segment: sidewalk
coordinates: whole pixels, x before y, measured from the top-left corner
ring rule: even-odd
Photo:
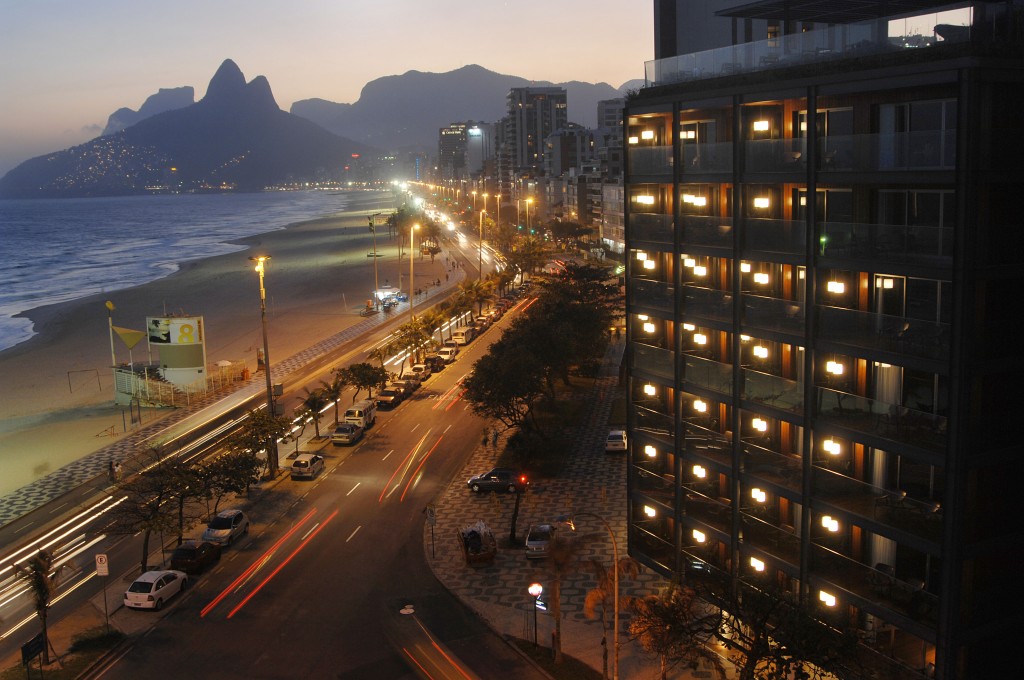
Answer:
[[[469,493],[464,480],[495,465],[501,445],[497,447],[479,445],[461,475],[457,476],[436,502],[436,527],[425,526],[424,541],[427,560],[440,582],[475,611],[500,635],[530,640],[533,636],[533,598],[526,592],[531,583],[540,582],[548,593],[552,576],[545,560],[527,561],[521,548],[507,548],[513,495]],[[607,423],[617,388],[618,370],[626,343],[614,339],[606,353],[600,375],[588,400],[590,411],[560,479],[534,481],[522,499],[516,537],[521,538],[533,523],[549,521],[558,515],[589,512],[605,518],[615,535],[620,559],[626,555],[626,459],[621,455],[604,453]],[[601,619],[588,619],[584,613],[584,599],[597,584],[590,561],[598,560],[607,568],[613,564],[613,549],[605,528],[589,516],[577,520],[577,531],[591,538],[575,572],[562,578],[562,650],[600,672],[602,668]],[[645,568],[637,579],[620,581],[620,677],[624,679],[660,678],[660,661],[630,640],[626,628],[626,598],[641,598],[662,591],[669,582]],[[500,548],[493,563],[486,566],[466,566],[457,537],[459,528],[483,519],[494,531]],[[549,649],[554,625],[549,612],[538,612],[538,642]],[[712,677],[704,670],[675,669],[667,676],[674,679]],[[608,631],[609,675],[613,661],[612,631]]]

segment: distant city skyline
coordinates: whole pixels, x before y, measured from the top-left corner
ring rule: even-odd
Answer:
[[[172,6],[109,0],[78,3],[67,0],[0,0],[0,176],[29,158],[76,145],[100,135],[109,115],[122,106],[137,110],[157,89],[192,86],[197,100],[203,97],[209,80],[224,59],[234,59],[248,80],[260,75],[267,77],[279,106],[286,111],[297,101],[316,97],[339,103],[356,103],[366,82],[408,71],[447,72],[472,63],[499,73],[541,81],[607,82],[614,87],[644,76],[644,61],[653,59],[652,4],[649,0],[624,4],[610,0],[580,0],[496,2],[380,0],[374,4],[301,0],[285,4],[221,0],[215,3],[183,0]]]

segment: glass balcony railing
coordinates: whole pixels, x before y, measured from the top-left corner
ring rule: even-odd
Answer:
[[[806,225],[802,221],[750,218],[745,221],[745,231],[744,242],[745,249],[798,256],[802,260],[806,253]]]
[[[655,562],[663,568],[670,571],[675,569],[676,553],[674,543],[666,540],[652,531],[649,522],[636,521],[629,526],[629,544],[631,551],[635,550],[640,554]]]
[[[634,473],[635,487],[646,496],[650,497],[662,503],[671,506],[675,504],[675,484],[673,476],[659,474],[638,466],[634,466]]]
[[[941,361],[948,360],[950,336],[951,332],[949,324],[819,305],[818,309],[817,332],[819,338],[864,349],[874,349]]]
[[[798,566],[800,562],[800,537],[789,531],[757,518],[745,515],[742,520],[742,543],[755,547],[784,561],[793,566]]]
[[[944,453],[947,443],[947,419],[940,415],[914,410],[898,404],[893,404],[818,386],[816,390],[818,424],[830,424],[937,453]]]
[[[920,131],[846,135],[831,135],[818,139],[818,169],[823,172],[838,171],[851,171],[864,172],[912,170],[951,170],[955,168],[956,133],[951,130],[928,130]]]
[[[884,489],[852,478],[842,474],[815,466],[813,470],[812,492],[815,497],[850,514],[870,519],[939,544],[942,539],[942,521],[943,515],[941,504],[931,501],[923,501],[910,498],[904,492]]]
[[[697,386],[714,391],[726,396],[731,395],[732,379],[732,365],[704,358],[689,355],[685,355],[683,382],[693,386]]]
[[[805,323],[805,307],[802,302],[762,296],[742,294],[743,308],[743,321],[744,327],[754,328],[803,336]]]
[[[745,171],[752,172],[806,173],[806,148],[805,140],[800,138],[790,138],[788,139],[753,139],[745,141],[743,147],[745,162]]]
[[[684,496],[684,511],[685,515],[727,534],[731,532],[731,500],[727,498],[708,495],[695,490],[687,490]]]
[[[733,296],[723,291],[687,284],[684,288],[684,316],[689,317],[700,317],[712,320],[728,323],[732,322],[732,308]]]
[[[842,258],[848,257],[867,258],[903,263],[909,261],[951,266],[953,249],[953,229],[944,227],[846,223],[840,222],[824,222],[821,226],[820,249],[823,256]]]
[[[747,369],[743,369],[743,398],[776,408],[798,414],[803,413],[803,384],[799,382],[774,375]]]
[[[733,142],[719,142],[695,143],[684,139],[682,143],[683,155],[683,163],[682,174],[685,176],[697,174],[716,173],[730,173],[733,169]]]
[[[684,474],[688,475],[693,471],[689,461],[704,459],[715,462],[724,467],[731,468],[732,462],[732,449],[731,442],[721,433],[715,430],[702,427],[691,422],[687,422],[684,438],[684,449],[687,460],[684,469]]]
[[[680,215],[680,221],[683,227],[682,236],[682,245],[706,246],[722,248],[731,248],[733,244],[733,237],[732,218],[728,217],[703,216],[698,215]]]
[[[651,244],[669,246],[669,250],[674,243],[674,227],[671,215],[648,213],[640,213],[632,212],[629,217],[629,223],[627,229],[628,238],[633,242],[641,242],[645,244]]]
[[[896,580],[890,569],[878,569],[853,560],[823,546],[812,544],[810,555],[810,568],[818,577],[868,601],[902,613],[910,618],[931,626],[936,625],[938,610],[938,597],[924,590],[922,579]]]
[[[628,146],[630,175],[654,175],[671,177],[673,169],[673,161],[672,146]]]
[[[802,464],[800,457],[794,454],[783,454],[761,445],[757,442],[745,438],[742,444],[741,464],[744,475],[748,477],[748,482],[755,478],[762,480],[787,489],[795,494],[801,494]]]
[[[633,342],[631,346],[632,367],[637,370],[650,375],[662,378],[669,382],[673,381],[675,377],[674,368],[675,364],[673,351],[653,347]]]
[[[664,439],[670,437],[674,431],[674,422],[672,417],[641,406],[634,405],[633,409],[634,419],[634,427],[638,431],[654,435]]]
[[[630,302],[636,306],[654,311],[664,312],[670,315],[674,312],[674,288],[671,284],[644,279],[632,278],[630,282]]]
[[[775,38],[645,62],[645,79],[648,87],[688,81],[700,80],[749,72],[758,72],[799,65],[820,63],[833,60],[896,52],[910,48],[928,48],[935,39],[929,38],[922,41],[920,36],[889,35],[885,22],[869,21],[861,23],[836,25],[818,30],[780,36]],[[971,33],[969,25],[961,30],[942,35],[942,44],[970,41]]]

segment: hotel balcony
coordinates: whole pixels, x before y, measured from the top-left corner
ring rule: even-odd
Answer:
[[[742,397],[747,400],[763,404],[772,408],[795,414],[802,415],[804,403],[803,393],[804,387],[803,383],[771,374],[744,368],[743,372],[743,390]]]
[[[684,388],[689,389],[693,387],[698,387],[718,393],[726,397],[731,396],[732,386],[732,365],[700,357],[685,354],[683,376]]]
[[[829,425],[911,447],[927,452],[944,454],[947,444],[947,420],[943,416],[916,410],[897,404],[889,403],[818,386],[815,393],[818,406],[816,419],[819,425]],[[879,444],[884,448],[884,442]]]
[[[752,251],[789,256],[785,258],[788,262],[802,264],[806,258],[806,224],[802,221],[774,219],[747,218],[745,222],[744,249],[746,253]]]
[[[805,320],[805,307],[803,303],[798,301],[757,295],[743,294],[742,298],[743,308],[743,324],[745,330],[756,329],[788,334],[803,337]]]
[[[643,375],[660,378],[670,383],[674,380],[675,355],[672,351],[634,342],[631,346],[630,356],[632,361],[631,369]]]
[[[827,306],[818,306],[817,337],[821,340],[864,350],[876,350],[944,362],[948,360],[951,330],[949,324],[904,317],[880,314]]]
[[[908,263],[947,267],[952,265],[953,229],[930,226],[918,226],[824,222],[821,226],[820,246],[822,258],[842,260],[878,260],[902,264]]]
[[[722,291],[698,286],[691,284],[684,284],[684,314],[686,319],[691,320],[699,318],[731,324],[733,319],[733,313],[732,308],[733,298],[732,294]]]
[[[731,252],[733,245],[733,236],[732,217],[689,215],[680,215],[680,221],[682,225],[682,241],[688,248],[691,246],[713,248]]]
[[[672,216],[663,214],[631,212],[629,220],[628,232],[632,247],[665,252],[671,251],[674,243],[674,226]]]
[[[629,282],[629,301],[634,310],[644,310],[672,315],[674,311],[674,286],[667,283],[632,277]]]
[[[630,176],[659,177],[670,183],[673,173],[673,146],[667,145],[663,146],[628,146]]]
[[[716,174],[728,174],[733,172],[733,142],[708,142],[696,143],[683,140],[683,166],[681,170],[684,177],[695,175]]]
[[[886,22],[868,21],[860,23],[836,25],[823,29],[785,35],[773,38],[645,62],[646,87],[653,87],[689,81],[695,81],[744,73],[761,72],[796,66],[821,64],[830,61],[906,51],[912,49],[921,50],[941,48],[955,43],[968,42],[971,38],[971,28],[967,26],[944,33],[938,46],[928,43],[922,44],[918,36],[879,35],[879,25],[886,27]]]

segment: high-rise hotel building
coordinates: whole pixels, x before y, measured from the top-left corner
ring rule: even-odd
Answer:
[[[951,4],[921,0],[763,0],[713,3],[707,21],[734,43],[690,54],[679,48],[647,64],[647,86],[628,100],[625,111],[630,553],[660,573],[684,580],[689,569],[712,570],[755,587],[769,582],[824,620],[856,629],[877,677],[1000,678],[1016,665],[1012,646],[1022,626],[1024,448],[1017,418],[1024,412],[1024,362],[1016,338],[1024,324],[1024,10],[1021,0]],[[687,2],[655,2],[661,44],[686,46],[685,31],[702,34]],[[672,30],[686,13],[688,26]]]

